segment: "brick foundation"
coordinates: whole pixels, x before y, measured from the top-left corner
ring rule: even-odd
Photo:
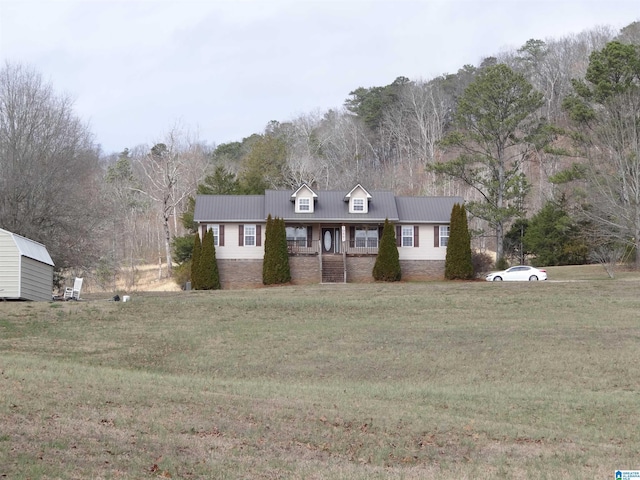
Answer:
[[[298,285],[320,283],[321,278],[320,265],[320,261],[318,255],[313,255],[311,256],[295,256],[289,257],[289,261],[292,283]]]
[[[217,259],[219,273],[221,286],[223,289],[246,288],[254,288],[258,286],[262,286],[262,269],[263,261],[259,259],[243,260],[225,259]]]
[[[217,259],[221,285],[223,289],[252,288],[262,286],[262,260],[255,259],[247,260]],[[414,281],[439,280],[444,279],[444,261],[432,260],[428,261],[412,260],[400,260],[402,280]],[[289,260],[292,279],[292,284],[300,285],[320,283],[320,265],[318,256],[291,256]],[[347,282],[352,283],[369,283],[374,281],[372,273],[376,258],[375,256],[347,256]]]
[[[445,260],[401,260],[400,263],[401,266],[402,280],[422,281],[429,280],[444,280]]]

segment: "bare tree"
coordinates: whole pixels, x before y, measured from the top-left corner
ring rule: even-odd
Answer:
[[[164,254],[167,265],[167,275],[172,276],[172,256],[171,247],[172,231],[170,221],[172,216],[175,218],[179,213],[178,206],[184,206],[185,199],[195,191],[196,185],[189,182],[189,163],[193,158],[188,150],[194,146],[185,135],[176,127],[167,133],[165,140],[154,145],[147,154],[137,158],[136,162],[143,176],[143,186],[137,190],[149,197],[156,205],[162,227],[162,241],[164,248]],[[178,225],[177,219],[174,223],[174,233]]]
[[[603,232],[638,252],[640,245],[640,47],[613,41],[591,55],[585,81],[574,81],[576,94],[567,98],[565,104],[576,124],[586,160],[586,176],[589,186],[589,198],[586,207],[582,209],[583,214]],[[635,268],[640,270],[640,255],[636,254]]]
[[[427,187],[424,182],[431,174],[425,171],[425,166],[433,163],[438,155],[438,143],[443,137],[448,114],[453,108],[452,98],[444,93],[438,80],[429,82],[408,82],[399,90],[398,101],[385,111],[381,128],[389,145],[388,149],[393,151],[393,174],[388,176],[393,179],[393,184],[389,185],[393,190],[410,194],[421,194]]]
[[[23,65],[6,63],[0,71],[0,226],[43,243],[47,246],[58,268],[77,266],[89,267],[99,254],[99,243],[91,241],[102,226],[103,216],[99,214],[98,195],[100,170],[97,151],[88,127],[74,114],[72,100],[55,93],[51,85],[44,82],[38,73]]]
[[[323,188],[349,188],[358,182],[370,187],[375,185],[375,155],[372,144],[368,136],[363,123],[360,119],[343,111],[332,110],[326,114],[318,134],[322,148],[323,156],[326,162],[323,174]]]

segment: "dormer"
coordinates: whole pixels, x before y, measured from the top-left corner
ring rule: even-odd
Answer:
[[[314,211],[315,200],[317,199],[317,195],[307,184],[303,183],[291,196],[291,200],[295,205],[295,213],[313,213]]]
[[[364,214],[368,213],[369,202],[372,197],[366,189],[359,184],[358,184],[345,196],[344,201],[349,203],[349,213],[358,214]]]

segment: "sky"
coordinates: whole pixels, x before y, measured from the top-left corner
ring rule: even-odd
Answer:
[[[141,145],[154,145],[175,127],[212,146],[239,140],[263,131],[270,120],[287,121],[302,115],[341,108],[351,91],[359,87],[385,86],[401,75],[412,80],[427,80],[446,73],[454,73],[465,64],[478,65],[483,58],[522,46],[529,39],[557,39],[601,26],[619,29],[640,19],[639,0],[296,0],[110,0],[0,0],[0,68],[7,62],[30,66],[52,85],[56,93],[73,98],[75,114],[86,122],[106,154]]]

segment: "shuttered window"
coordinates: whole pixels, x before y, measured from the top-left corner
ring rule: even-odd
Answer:
[[[396,245],[399,247],[419,247],[419,226],[405,225],[400,226],[396,226]]]
[[[261,225],[239,225],[239,233],[238,246],[261,246]]]
[[[402,226],[402,244],[401,242],[402,247],[413,247],[414,245],[414,230],[413,226]]]

